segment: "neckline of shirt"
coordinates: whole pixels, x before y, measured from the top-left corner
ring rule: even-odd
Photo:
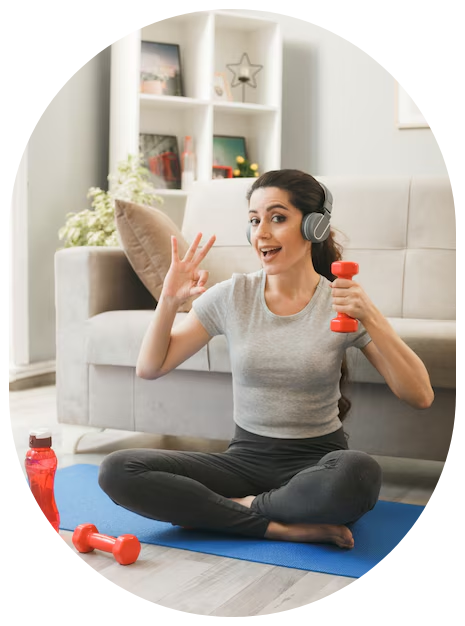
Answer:
[[[316,304],[319,296],[322,291],[323,281],[324,283],[324,278],[321,274],[314,293],[305,307],[297,313],[289,315],[277,315],[270,310],[266,302],[265,296],[266,274],[262,268],[261,271],[261,278],[260,297],[262,305],[266,314],[276,319],[289,320],[297,319],[308,313]]]

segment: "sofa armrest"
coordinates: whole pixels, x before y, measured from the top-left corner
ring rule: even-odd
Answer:
[[[155,301],[133,270],[123,250],[115,247],[76,247],[61,250],[55,253],[55,300],[58,324],[73,320],[83,320],[106,311],[147,309],[155,307]]]
[[[136,275],[128,261],[123,250],[118,248],[100,247],[76,247],[58,251],[55,256],[56,356],[57,420],[62,423],[81,424],[89,424],[89,396],[88,365],[86,361],[86,326],[90,318],[102,312],[116,310],[153,309],[155,305],[154,299]]]

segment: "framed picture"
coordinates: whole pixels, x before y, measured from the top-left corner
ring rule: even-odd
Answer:
[[[213,91],[213,98],[218,101],[225,101],[229,102],[232,101],[232,96],[229,84],[226,77],[225,73],[220,72],[216,72],[214,76]]]
[[[141,41],[141,50],[140,85],[141,93],[156,95],[183,96],[182,72],[181,68],[180,51],[179,45],[144,41]]]
[[[155,188],[162,189],[181,189],[181,172],[178,147],[177,137],[173,136],[150,134],[139,134],[139,150],[144,156],[144,165],[150,172],[150,182]]]
[[[232,168],[233,170],[237,168],[237,163],[236,159],[239,155],[247,160],[246,142],[244,137],[239,137],[215,135],[213,139],[213,166],[227,166]]]
[[[429,125],[423,115],[414,102],[400,84],[396,82],[396,124],[399,129],[429,128]]]
[[[217,179],[232,178],[233,176],[233,168],[229,166],[225,166],[213,165],[212,170],[212,179]]]

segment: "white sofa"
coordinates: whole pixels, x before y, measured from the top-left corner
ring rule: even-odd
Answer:
[[[451,189],[448,178],[404,177],[317,177],[330,188],[334,198],[332,222],[338,240],[344,245],[344,259],[359,262],[360,273],[355,277],[402,338],[417,352],[427,366],[435,392],[435,401],[429,409],[416,411],[398,400],[362,354],[352,347],[348,353],[352,409],[344,423],[350,446],[375,454],[445,461],[455,418],[455,216]],[[61,250],[55,256],[57,337],[56,372],[58,419],[61,423],[162,434],[227,440],[233,433],[232,383],[227,345],[224,336],[214,337],[207,346],[168,375],[153,382],[136,377],[135,364],[144,334],[156,303],[131,268],[122,249],[87,247]],[[190,242],[199,230],[207,238],[214,232],[218,238],[208,256],[211,273],[209,285],[230,277],[233,272],[256,271],[260,264],[246,238],[247,206],[245,196],[252,179],[234,179],[195,184],[188,198],[182,228],[183,236]],[[178,313],[176,323],[187,313]]]

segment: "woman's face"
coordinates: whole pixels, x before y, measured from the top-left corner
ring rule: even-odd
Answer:
[[[261,261],[263,267],[268,274],[277,274],[290,269],[302,262],[308,262],[311,258],[311,244],[301,235],[302,212],[290,203],[288,192],[274,187],[260,188],[253,192],[249,202],[249,213],[251,242]]]

